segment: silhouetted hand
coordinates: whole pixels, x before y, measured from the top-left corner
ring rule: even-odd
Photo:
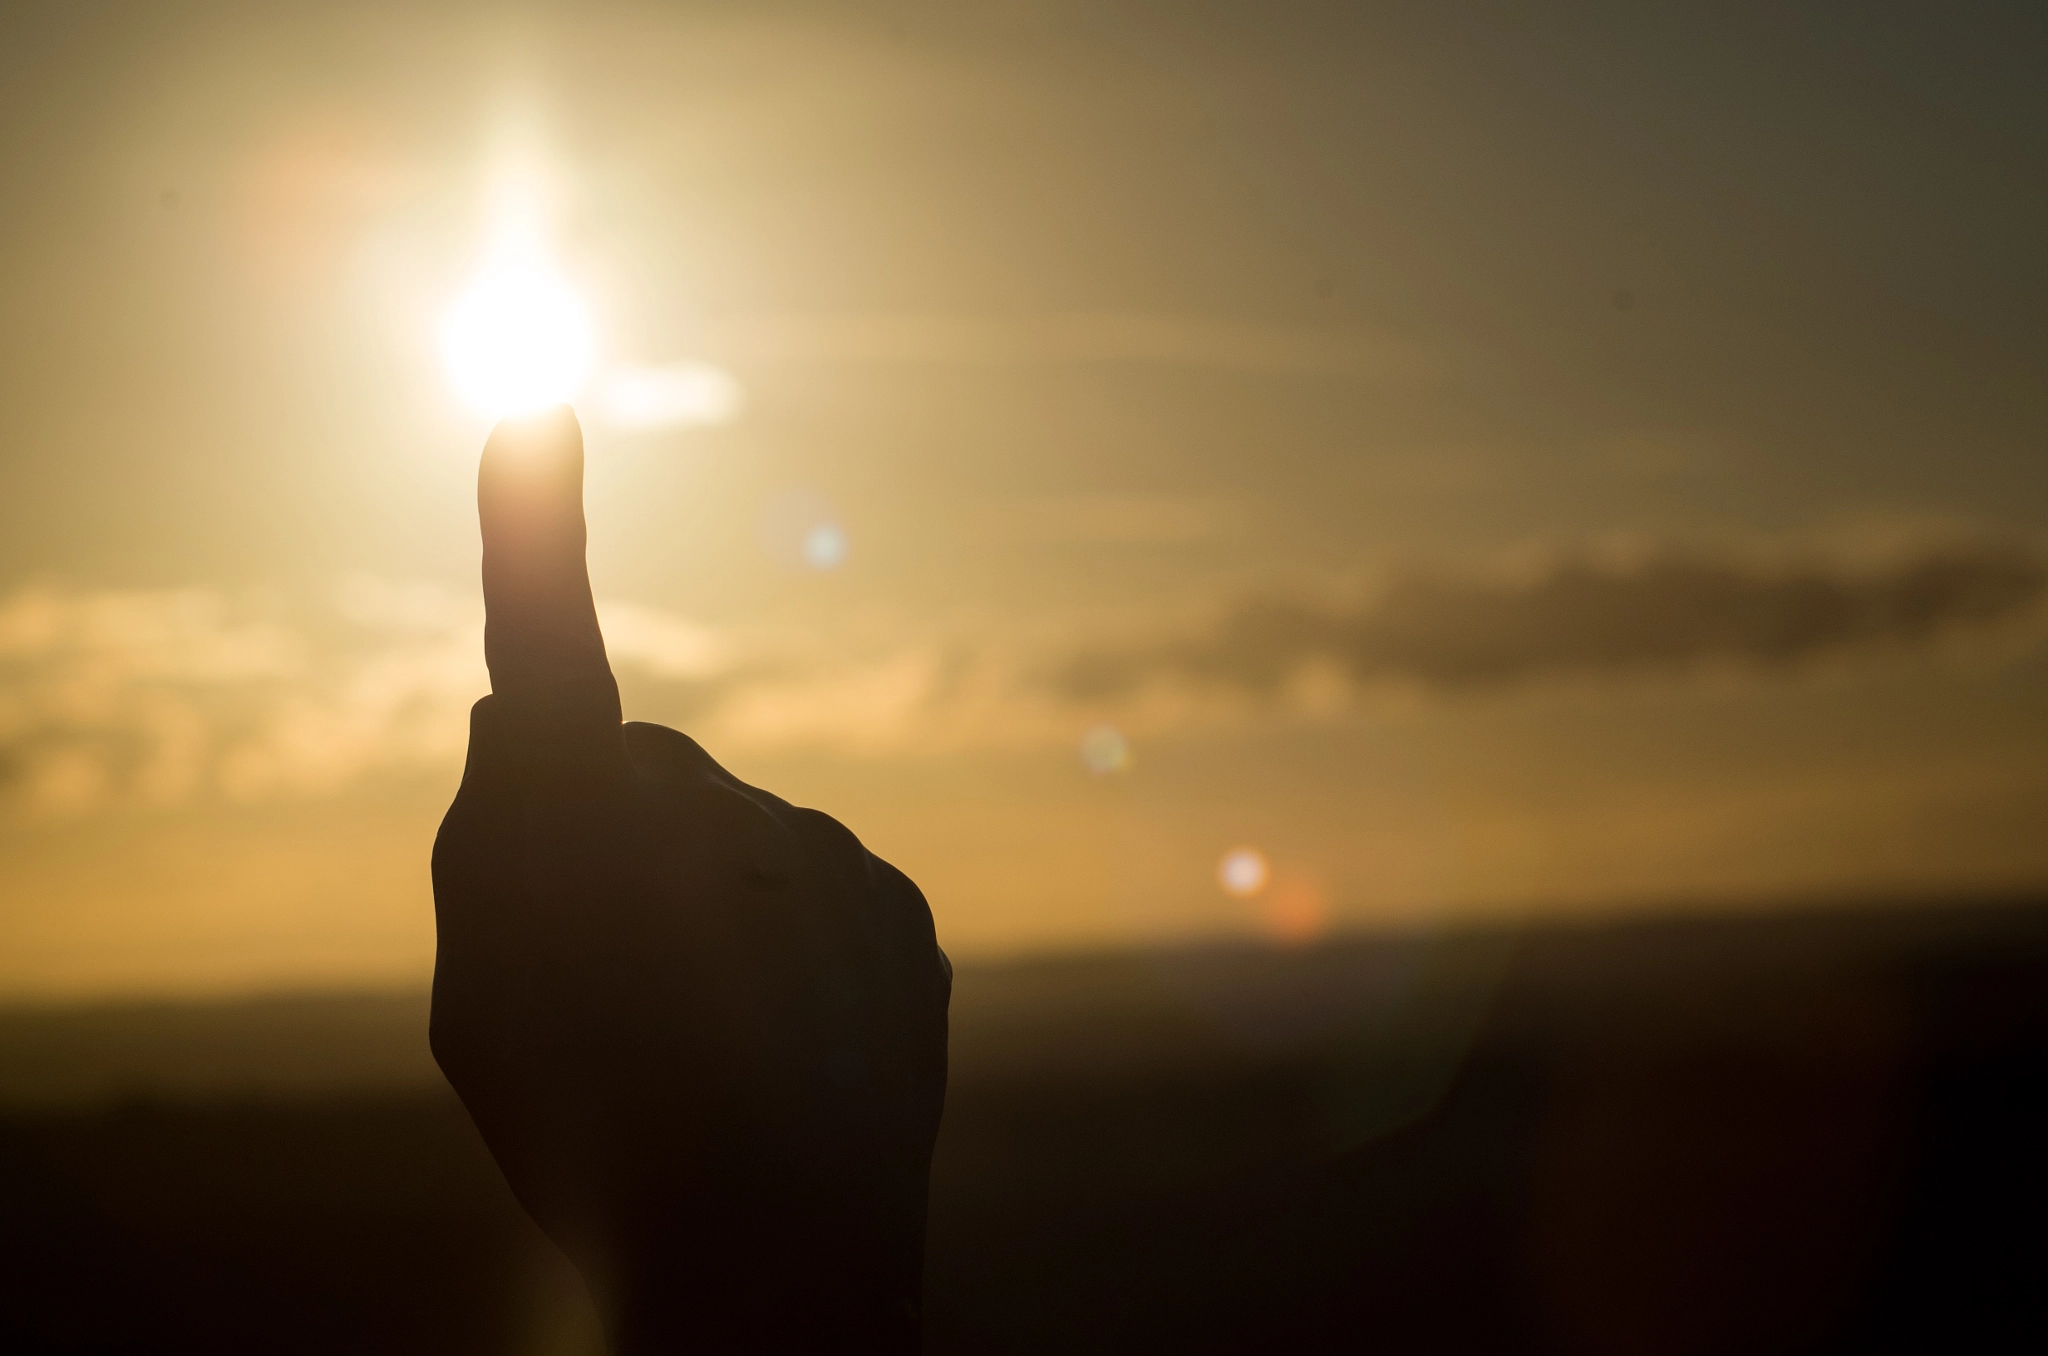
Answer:
[[[929,1161],[943,1104],[949,969],[919,889],[832,819],[741,783],[680,732],[622,720],[585,573],[581,430],[568,408],[497,426],[484,451],[478,489],[492,694],[475,704],[466,773],[434,846],[433,873],[439,938],[431,1047],[526,1209],[586,1275],[618,1352],[915,1350]]]

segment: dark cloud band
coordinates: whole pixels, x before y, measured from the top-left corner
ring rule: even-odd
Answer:
[[[1336,663],[1358,681],[1409,681],[1440,689],[1500,685],[1552,675],[1624,675],[1730,662],[1777,669],[1844,651],[1923,646],[1952,633],[2006,624],[2035,609],[2048,591],[2048,567],[2036,556],[2008,548],[1980,547],[1928,553],[1881,570],[1857,573],[1819,567],[1768,569],[1729,559],[1675,553],[1624,566],[1575,561],[1517,583],[1416,575],[1398,579],[1366,604],[1348,610],[1271,597],[1242,604],[1209,632],[1143,648],[1082,653],[1055,671],[1055,688],[1076,699],[1111,699],[1166,678],[1269,692],[1310,662]]]

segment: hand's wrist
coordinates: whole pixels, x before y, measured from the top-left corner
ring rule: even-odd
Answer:
[[[921,1318],[917,1286],[870,1267],[820,1269],[774,1261],[705,1267],[701,1258],[679,1259],[665,1277],[643,1276],[617,1296],[608,1326],[614,1356],[724,1356],[743,1353],[824,1352],[914,1354],[921,1344]]]
[[[793,1200],[764,1202],[715,1222],[701,1214],[659,1240],[643,1240],[630,1257],[620,1257],[616,1285],[605,1307],[615,1356],[680,1356],[684,1353],[839,1352],[914,1353],[920,1348],[924,1202],[920,1191],[914,1200],[851,1203],[842,1211],[803,1209]]]

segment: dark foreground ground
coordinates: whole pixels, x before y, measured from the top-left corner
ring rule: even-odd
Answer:
[[[955,1082],[935,1173],[928,1303],[931,1351],[1805,1352],[2048,1350],[2048,905],[2013,903],[1341,943],[1293,953],[1211,950],[962,970],[956,1003]],[[6,1352],[572,1353],[592,1350],[573,1284],[519,1216],[465,1119],[424,1062],[424,1000],[408,996],[290,1000],[222,1007],[0,1014],[0,1346]]]

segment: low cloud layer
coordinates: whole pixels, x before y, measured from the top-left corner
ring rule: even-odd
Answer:
[[[444,764],[461,751],[463,709],[481,688],[481,624],[468,624],[436,589],[355,583],[341,589],[330,607],[311,608],[266,596],[236,597],[199,589],[75,592],[32,587],[0,602],[0,792],[34,812],[64,814],[115,808],[166,808],[208,796],[248,799],[331,792],[373,774]]]
[[[1625,682],[1640,676],[1733,667],[1766,675],[1802,665],[1922,649],[1955,638],[2004,632],[2040,615],[2048,598],[2048,563],[2016,548],[1971,547],[1921,553],[1878,568],[1755,565],[1730,557],[1667,554],[1625,563],[1568,562],[1513,578],[1410,574],[1347,606],[1271,597],[1232,607],[1211,623],[1115,644],[1073,625],[999,635],[909,634],[839,645],[808,638],[726,635],[658,608],[616,601],[599,606],[609,649],[634,713],[685,723],[719,751],[809,748],[867,755],[1067,744],[1105,717],[1148,739],[1278,712],[1336,712],[1387,686],[1451,701],[1556,678]],[[208,798],[251,799],[330,794],[379,775],[450,775],[462,756],[468,705],[487,688],[478,604],[435,585],[353,579],[323,599],[236,597],[200,590],[72,592],[27,588],[0,600],[0,800],[31,816],[160,809]]]
[[[1821,566],[1772,568],[1696,555],[1665,555],[1627,564],[1569,563],[1513,581],[1418,575],[1399,579],[1363,603],[1347,609],[1274,598],[1245,603],[1209,631],[1134,648],[1084,652],[1055,670],[1053,682],[1065,694],[1080,700],[1116,699],[1161,680],[1221,685],[1256,693],[1271,692],[1314,663],[1333,665],[1354,683],[1399,682],[1439,691],[1458,691],[1565,675],[1622,676],[1722,664],[1775,670],[1838,654],[1924,646],[1947,635],[2008,623],[2038,608],[2048,590],[2048,566],[2032,555],[2003,548],[1973,548],[1930,553],[1877,570],[1853,573]]]

